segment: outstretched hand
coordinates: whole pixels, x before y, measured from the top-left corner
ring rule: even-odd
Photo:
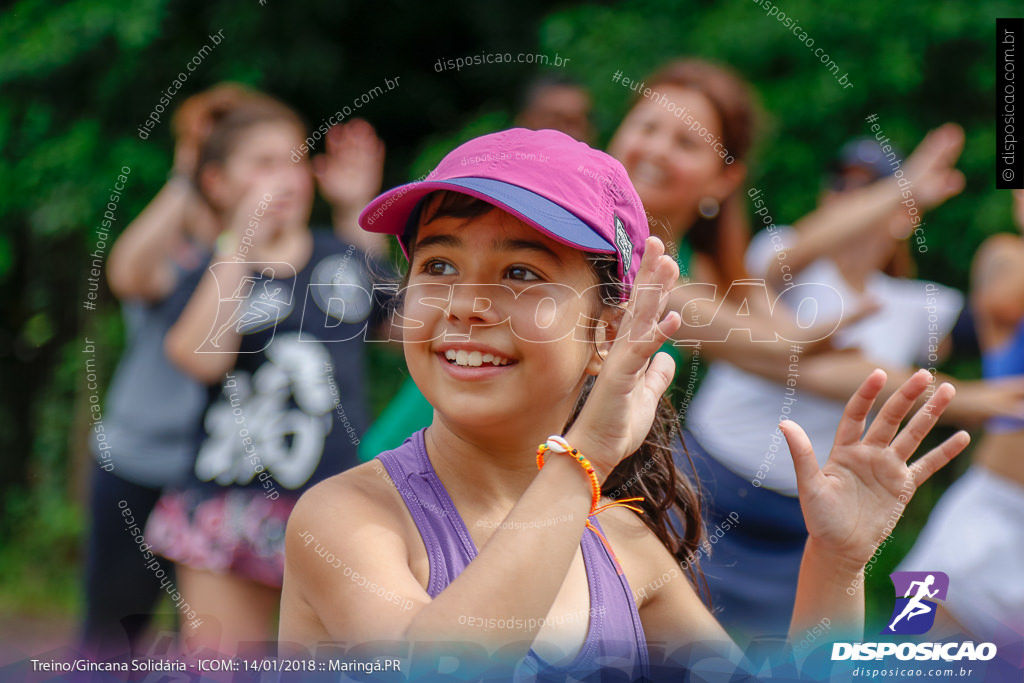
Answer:
[[[315,174],[321,193],[337,213],[357,213],[376,196],[381,187],[385,154],[384,143],[380,140],[371,124],[361,119],[355,119],[347,123],[335,125],[326,134],[325,154],[315,156],[312,161]]]
[[[866,420],[886,380],[885,372],[876,369],[864,382],[846,406],[837,431],[833,448],[825,466],[820,468],[807,435],[795,422],[785,420],[780,427],[788,443],[795,466],[800,501],[809,535],[824,550],[862,565],[868,562],[883,539],[891,530],[885,522],[895,513],[899,514],[921,484],[963,450],[971,439],[965,431],[958,432],[908,466],[907,462],[933,427],[956,393],[952,385],[943,383],[900,431],[900,423],[932,381],[926,370],[917,372],[887,400],[865,433]]]
[[[965,183],[965,176],[954,167],[963,149],[965,138],[963,129],[955,123],[947,123],[929,132],[905,162],[906,177],[912,182],[912,192],[925,210],[937,206],[963,190]]]
[[[578,418],[566,436],[569,443],[578,448],[590,459],[600,480],[604,480],[621,460],[637,450],[650,431],[659,401],[671,382],[675,371],[674,360],[666,353],[656,353],[661,345],[682,323],[677,311],[666,312],[670,292],[678,277],[678,266],[673,258],[665,255],[663,243],[657,238],[649,236],[630,299],[591,393]]]

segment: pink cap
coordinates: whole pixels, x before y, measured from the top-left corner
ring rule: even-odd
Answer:
[[[407,256],[406,236],[420,201],[431,192],[445,190],[466,194],[485,201],[531,225],[555,240],[587,252],[614,254],[617,259],[619,276],[626,287],[625,299],[635,279],[649,230],[645,210],[622,165],[611,156],[557,131],[516,128],[482,136],[469,141],[450,152],[424,180],[396,187],[378,196],[361,213],[358,224],[367,231],[397,235]]]

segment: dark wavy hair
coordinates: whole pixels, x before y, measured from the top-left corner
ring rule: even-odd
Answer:
[[[674,452],[683,453],[693,472],[693,463],[681,439],[675,412],[669,398],[662,396],[651,428],[640,448],[617,465],[602,485],[602,494],[613,499],[643,496],[643,503],[630,503],[644,510],[640,518],[686,570],[692,584],[709,601],[707,586],[699,561],[705,536],[700,485],[696,479],[692,481],[675,466]],[[417,227],[444,217],[470,220],[487,214],[497,207],[471,196],[445,190],[430,194],[421,201],[404,239],[412,262]],[[599,281],[600,300],[595,305],[597,309],[607,306],[619,308],[623,284],[617,277],[617,260],[610,255],[587,254],[587,261]],[[575,422],[593,387],[596,377],[587,378],[563,433]],[[408,283],[408,271],[402,282],[402,292]],[[595,310],[594,319],[598,318],[600,310]],[[402,306],[399,298],[394,305]],[[590,342],[594,341],[591,327]]]

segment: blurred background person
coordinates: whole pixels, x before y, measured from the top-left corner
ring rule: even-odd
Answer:
[[[549,73],[536,78],[528,84],[518,114],[515,119],[515,126],[534,130],[549,129],[561,131],[580,141],[593,145],[594,129],[591,121],[592,99],[588,90],[573,78],[558,74]]]
[[[146,526],[146,538],[155,551],[175,562],[184,643],[188,652],[211,651],[235,655],[240,642],[265,643],[272,640],[283,572],[284,530],[290,512],[302,490],[355,464],[357,440],[367,423],[364,332],[371,309],[365,254],[330,231],[311,231],[308,225],[314,194],[314,174],[309,160],[293,161],[290,153],[304,140],[305,127],[297,114],[282,103],[270,100],[235,109],[216,121],[199,157],[195,182],[224,229],[208,268],[186,307],[167,335],[165,348],[170,360],[208,388],[199,429],[194,430],[195,461],[184,484],[165,490]],[[272,654],[273,646],[257,646],[257,654]]]
[[[175,159],[167,183],[115,242],[107,265],[110,290],[121,300],[126,330],[126,346],[106,396],[103,412],[103,431],[92,431],[91,448],[96,459],[91,478],[89,535],[86,547],[85,612],[82,639],[85,650],[98,656],[123,656],[140,650],[140,642],[161,594],[159,582],[130,530],[126,528],[126,510],[141,531],[163,488],[182,482],[194,460],[194,431],[204,403],[204,387],[169,362],[163,351],[164,337],[184,307],[198,283],[220,230],[217,219],[192,184],[198,157],[215,121],[232,109],[262,98],[257,92],[236,84],[222,84],[187,99],[174,115]],[[173,576],[171,563],[157,559],[159,568]]]
[[[1024,446],[1024,419],[996,417],[986,423],[984,436],[975,450],[971,466],[945,493],[934,508],[915,545],[900,565],[899,570],[937,570],[948,574],[951,588],[940,609],[952,617],[960,628],[975,637],[1004,647],[1024,640]],[[1024,238],[1003,232],[986,239],[973,260],[970,294],[982,350],[983,377],[995,381],[1008,377],[1024,375]],[[1016,228],[1024,232],[1024,190],[1012,190]]]

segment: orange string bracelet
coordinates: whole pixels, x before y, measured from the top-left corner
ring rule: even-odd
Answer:
[[[604,505],[599,505],[601,497],[601,488],[595,471],[589,460],[577,449],[571,447],[564,438],[558,435],[553,435],[548,437],[546,442],[538,446],[537,453],[537,465],[539,470],[543,467],[545,453],[550,452],[569,455],[579,462],[585,471],[591,483],[592,497],[591,509],[585,526],[596,534],[615,562],[617,572],[620,576],[623,572],[615,554],[605,536],[591,522],[589,518],[609,508],[616,507],[624,507],[643,515],[643,510],[627,503],[644,501],[643,497],[620,499]]]

